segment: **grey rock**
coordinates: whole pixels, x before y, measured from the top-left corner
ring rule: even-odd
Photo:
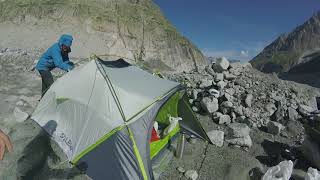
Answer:
[[[207,73],[214,77],[215,75],[215,73],[213,69],[209,66],[208,65],[205,69]]]
[[[250,147],[252,146],[252,140],[250,136],[244,136],[246,137],[235,138],[226,140],[226,142],[227,142],[233,145],[237,145],[241,146]]]
[[[227,84],[227,83],[223,81],[219,81],[217,84],[217,85],[219,89],[223,89]]]
[[[299,105],[298,110],[301,115],[305,117],[310,115],[310,114],[314,109],[312,107],[304,105]]]
[[[244,122],[246,118],[246,116],[238,116],[236,119],[237,122]]]
[[[237,117],[235,113],[233,112],[231,112],[231,121],[234,123]]]
[[[206,88],[212,86],[212,81],[210,80],[204,79],[202,80],[201,81],[201,82],[199,86],[199,88],[204,89],[202,88]]]
[[[245,103],[246,107],[251,107],[252,105],[253,95],[251,94],[247,94],[245,99]]]
[[[277,102],[276,103],[277,109],[273,115],[271,116],[271,120],[276,121],[282,121],[280,120],[284,119],[285,115],[285,111],[286,112],[284,108],[285,106],[284,107],[280,101],[279,101]]]
[[[320,180],[320,171],[318,171],[318,170],[311,167],[309,167],[307,172],[305,176],[305,180]]]
[[[224,74],[222,73],[217,73],[215,76],[215,81],[217,82],[225,80],[224,79]]]
[[[266,103],[265,109],[271,117],[272,113],[273,115],[276,110],[277,110],[276,106],[272,103],[268,103],[267,105]]]
[[[215,89],[209,89],[209,91],[210,95],[215,96],[213,97],[218,98],[220,95],[220,91],[219,91]]]
[[[198,97],[198,91],[194,89],[192,91],[192,99],[196,100]]]
[[[186,92],[188,97],[193,98],[192,95],[192,91],[194,90],[188,89]]]
[[[229,88],[224,91],[232,96],[235,94],[235,89],[231,88]]]
[[[244,123],[248,125],[249,127],[253,128],[258,127],[258,124],[256,123],[258,123],[256,119],[250,118],[245,118],[243,122]]]
[[[24,104],[24,102],[20,100],[20,102],[19,100],[16,104],[16,106],[23,106]]]
[[[234,75],[229,73],[229,72],[226,71],[224,72],[223,73],[225,79],[230,81],[235,79],[237,76]]]
[[[214,112],[212,115],[213,120],[217,120],[221,117],[220,116],[224,115],[222,113],[218,112]]]
[[[221,103],[221,106],[227,108],[232,108],[233,107],[233,103],[229,101],[225,101]]]
[[[217,62],[212,66],[212,69],[216,72],[222,73],[222,72],[227,70],[230,64],[228,60],[226,58],[222,57],[223,58],[219,58],[215,61]]]
[[[232,137],[236,137],[236,138],[248,136],[250,132],[250,129],[246,124],[242,123],[232,123],[228,125],[230,131],[230,135],[232,135]]]
[[[224,94],[222,97],[223,100],[226,101],[232,101],[233,100],[233,96],[229,95],[231,94],[225,93]]]
[[[284,180],[289,180],[291,176],[293,168],[293,163],[290,159],[289,161],[284,161],[280,162],[277,166],[272,166],[274,167],[269,168],[262,178],[262,180],[277,180],[275,179]]]
[[[195,112],[199,112],[199,108],[195,106],[192,106],[192,110]]]
[[[219,130],[212,130],[207,133],[207,134],[213,144],[219,147],[222,147],[223,146],[224,138],[224,132]]]
[[[198,174],[196,170],[187,170],[184,175],[185,175],[186,178],[192,180],[196,180],[198,178]]]
[[[185,169],[183,167],[179,167],[177,168],[178,172],[183,173],[185,173]]]
[[[242,64],[240,63],[231,63],[230,66],[229,72],[237,76],[239,76],[240,75],[243,68]]]
[[[251,108],[243,108],[243,115],[247,117],[254,117],[254,113],[252,112]]]
[[[219,108],[218,99],[211,97],[212,98],[206,97],[204,97],[201,101],[201,106],[206,112],[210,114],[217,111]]]
[[[17,122],[22,122],[26,120],[29,116],[26,112],[24,112],[17,107],[16,106],[13,112],[15,119]]]
[[[293,120],[293,121],[298,119],[298,115],[300,115],[298,113],[294,108],[290,107],[288,109],[288,116],[289,120]]]
[[[271,121],[269,121],[267,125],[268,132],[275,135],[279,135],[282,129],[283,130],[284,128],[285,127],[281,124],[277,122]]]
[[[219,122],[217,123],[222,124],[230,124],[231,123],[231,119],[229,115],[221,115],[219,118]]]
[[[189,104],[193,104],[194,100],[195,99],[189,99],[188,102],[189,100]]]
[[[242,116],[243,114],[243,108],[240,104],[240,106],[237,106],[233,107],[233,110],[237,115]]]

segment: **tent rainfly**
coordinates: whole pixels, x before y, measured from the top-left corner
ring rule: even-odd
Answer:
[[[93,179],[153,179],[152,160],[167,146],[171,139],[181,131],[191,134],[210,142],[209,138],[194,115],[186,100],[183,89],[178,83],[163,79],[148,73],[135,66],[128,63],[122,59],[114,61],[104,61],[98,58],[74,69],[58,79],[50,88],[43,97],[32,115],[32,119],[38,123],[64,151],[70,163],[74,165],[85,164],[85,173]],[[169,116],[176,117],[182,117],[182,121],[167,135],[159,140],[150,143],[151,133],[154,122],[158,122],[161,127],[169,126]]]

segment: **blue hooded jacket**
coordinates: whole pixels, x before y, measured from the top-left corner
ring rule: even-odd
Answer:
[[[61,36],[58,42],[54,44],[42,55],[37,64],[36,67],[37,70],[41,70],[50,71],[56,67],[58,67],[66,71],[73,69],[73,67],[74,67],[72,63],[70,63],[68,55],[64,56],[62,55],[61,50],[61,45],[65,45],[66,46],[71,47],[73,39],[74,38],[70,35],[65,34]]]

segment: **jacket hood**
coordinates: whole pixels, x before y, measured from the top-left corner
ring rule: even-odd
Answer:
[[[67,34],[63,34],[60,38],[58,42],[59,42],[60,45],[64,45],[70,47],[71,47],[73,39],[73,37],[71,35]]]

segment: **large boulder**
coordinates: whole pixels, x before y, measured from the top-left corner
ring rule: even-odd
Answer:
[[[320,172],[318,170],[311,167],[309,167],[307,172],[305,176],[305,180],[320,180]]]
[[[277,108],[274,103],[270,103],[272,102],[268,103],[265,105],[265,109],[269,115],[270,117],[273,113],[274,115],[274,113],[277,109]]]
[[[252,145],[252,140],[249,134],[250,130],[250,129],[246,124],[240,123],[233,123],[228,126],[229,128],[229,137],[231,137],[230,139],[226,140],[229,143],[233,145],[235,145],[247,147],[251,147]]]
[[[267,125],[268,132],[272,134],[276,135],[280,134],[281,130],[285,129],[283,128],[285,127],[281,124],[277,122],[271,121],[269,121]]]
[[[213,89],[209,89],[208,91],[210,95],[216,97],[214,98],[218,98],[220,95],[220,91],[217,90],[212,88]]]
[[[13,112],[15,119],[17,122],[22,122],[26,120],[29,116],[26,112],[24,112],[17,107],[16,106]]]
[[[253,95],[251,94],[247,94],[245,99],[245,103],[246,107],[251,107],[252,105]]]
[[[301,115],[305,117],[310,115],[311,112],[315,110],[312,108],[312,107],[304,105],[299,105],[299,106],[298,110]]]
[[[289,120],[293,120],[293,121],[298,119],[299,114],[298,113],[294,108],[290,107],[288,109],[288,116]]]
[[[248,124],[240,123],[232,123],[228,126],[230,130],[230,135],[232,135],[232,136],[237,138],[242,137],[248,136],[250,132],[250,128],[246,125]]]
[[[228,60],[224,57],[220,58],[218,58],[214,65],[213,64],[212,68],[215,72],[222,73],[222,72],[227,70],[230,64]]]
[[[224,81],[219,81],[217,84],[217,85],[219,89],[222,89],[228,84]]]
[[[244,136],[246,137],[235,138],[227,140],[226,141],[231,144],[234,145],[236,145],[246,147],[251,147],[252,145],[252,141],[250,136]]]
[[[224,79],[224,74],[222,73],[217,73],[215,76],[215,81],[217,82],[225,80]]]
[[[201,81],[199,85],[199,88],[203,89],[206,88],[211,87],[213,84],[212,80],[204,79],[202,80]]]
[[[230,81],[235,79],[237,76],[230,73],[226,71],[224,73],[223,71],[224,79],[225,79]]]
[[[184,175],[185,175],[185,177],[189,180],[189,179],[192,180],[196,180],[198,178],[198,174],[196,170],[187,170]]]
[[[218,99],[217,99],[213,97],[204,97],[201,101],[201,106],[206,112],[210,114],[217,111],[219,108]]]
[[[212,130],[207,133],[207,134],[213,144],[219,147],[222,147],[223,146],[224,138],[224,132],[219,130]]]
[[[262,180],[289,180],[291,176],[293,168],[293,163],[290,159],[289,161],[284,161],[280,162],[277,166],[272,166],[274,167],[269,168],[262,178]]]
[[[221,115],[219,118],[219,122],[217,123],[222,124],[230,124],[231,122],[231,117],[228,115]]]

